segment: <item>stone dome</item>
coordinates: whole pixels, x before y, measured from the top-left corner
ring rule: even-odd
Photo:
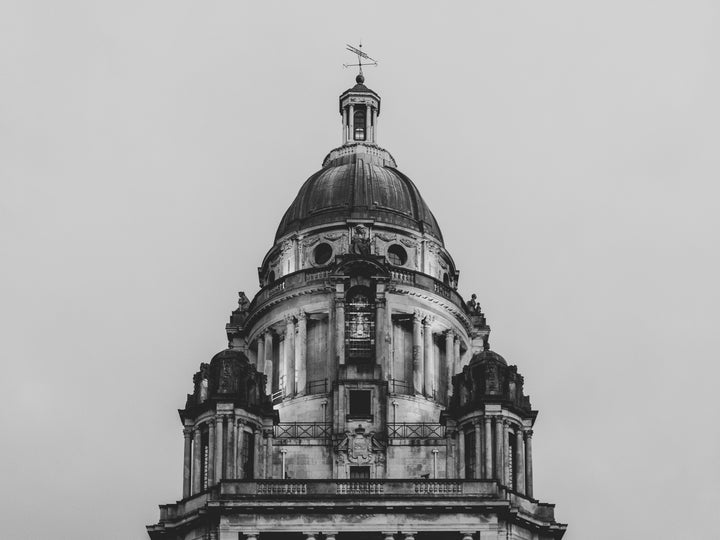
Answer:
[[[394,161],[387,151],[369,145],[360,149],[343,148],[332,151],[325,160],[323,168],[314,174],[302,185],[297,196],[284,215],[277,230],[275,241],[287,234],[306,228],[351,219],[372,219],[379,223],[401,227],[432,235],[442,243],[442,234],[435,218],[412,181],[395,167]]]

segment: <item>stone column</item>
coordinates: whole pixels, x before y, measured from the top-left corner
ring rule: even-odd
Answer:
[[[211,419],[208,423],[209,434],[208,441],[209,450],[208,467],[208,484],[213,484],[215,479],[215,454],[216,450],[215,431],[215,420]]]
[[[532,457],[532,439],[533,431],[528,429],[525,433],[525,479],[526,483],[525,488],[525,492],[528,497],[533,498],[533,480]]]
[[[266,385],[266,394],[270,396],[272,395],[273,381],[273,339],[271,330],[265,333],[265,341],[264,350],[265,358],[264,367],[267,380]]]
[[[216,418],[216,431],[215,436],[216,440],[215,459],[215,481],[218,482],[224,477],[223,472],[223,460],[224,446],[223,423],[224,417],[219,415]]]
[[[183,498],[187,498],[191,495],[192,469],[192,429],[187,427],[183,429],[184,443],[183,479]]]
[[[454,359],[453,355],[454,349],[454,334],[453,330],[447,330],[445,333],[445,346],[446,368],[447,377],[446,386],[446,404],[449,400],[453,390],[452,383],[452,378],[455,373],[454,370]]]
[[[385,337],[386,327],[385,323],[386,311],[386,301],[384,292],[380,291],[385,288],[383,283],[378,283],[377,286],[378,291],[375,300],[376,309],[375,318],[375,350],[376,364],[382,366],[382,373],[381,378],[385,380],[389,379],[389,363],[387,360],[385,352]]]
[[[354,105],[350,104],[348,109],[349,119],[348,125],[349,127],[349,135],[348,140],[350,141],[354,141]]]
[[[306,313],[301,309],[297,315],[297,328],[296,359],[297,387],[295,392],[299,395],[304,395],[307,391],[307,366],[306,362],[307,346],[307,320]]]
[[[512,456],[509,455],[509,421],[504,419],[502,423],[503,427],[503,475],[504,479],[503,484],[509,487],[512,487],[512,479],[510,475],[510,464],[512,460]]]
[[[233,478],[240,479],[243,477],[243,463],[240,462],[243,444],[243,440],[246,435],[244,428],[245,422],[242,420],[238,420],[236,429],[235,444],[234,457],[235,469]]]
[[[193,463],[192,486],[192,493],[195,494],[199,493],[202,489],[201,485],[202,483],[201,471],[202,455],[202,443],[200,426],[196,426],[194,430],[193,453]]]
[[[372,107],[369,105],[366,106],[365,130],[365,138],[366,142],[372,142],[372,121],[371,123],[372,115]]]
[[[494,477],[499,483],[504,484],[504,477],[503,473],[504,467],[504,453],[503,442],[504,438],[503,419],[499,416],[495,416],[495,470]]]
[[[286,478],[286,457],[287,449],[283,448],[282,447],[280,451],[281,455],[281,478],[284,479]]]
[[[259,373],[265,373],[265,334],[261,333],[257,339],[257,364],[256,368]]]
[[[269,429],[263,429],[262,433],[265,440],[265,451],[263,457],[263,468],[264,478],[268,479],[272,477],[272,429],[268,428]]]
[[[438,479],[437,470],[437,455],[439,451],[438,449],[434,449],[432,450],[433,458],[433,474],[432,478],[434,479]]]
[[[465,432],[463,427],[459,427],[457,432],[458,436],[458,451],[457,474],[459,479],[465,479],[466,474],[465,471]]]
[[[474,421],[475,447],[475,462],[474,479],[481,479],[482,477],[481,473],[482,469],[481,452],[482,443],[481,436],[481,421],[478,419]]]
[[[336,360],[341,365],[345,364],[345,312],[344,289],[342,284],[338,284],[336,291],[335,306],[336,332]]]
[[[423,391],[424,377],[423,366],[422,343],[422,335],[421,322],[422,314],[420,311],[416,310],[413,315],[413,347],[412,351],[413,363],[413,389],[415,394],[421,394]]]
[[[292,397],[295,393],[295,329],[294,318],[291,316],[286,316],[285,319],[286,324],[284,353],[285,359],[285,378],[286,394]]]
[[[235,446],[236,424],[233,416],[227,416],[227,428],[225,456],[226,467],[225,474],[225,478],[230,479],[235,478],[235,465],[234,452]]]
[[[460,337],[455,335],[455,339],[453,348],[454,366],[454,370],[457,375],[461,370],[461,365],[460,342]]]
[[[434,369],[433,354],[434,350],[431,326],[433,319],[431,316],[426,316],[423,321],[424,352],[423,356],[424,374],[424,392],[426,396],[433,398],[434,396],[435,376]]]
[[[524,462],[525,458],[524,453],[524,445],[523,432],[519,426],[516,431],[515,458],[514,462],[515,486],[516,491],[521,494],[525,494],[525,471]]]
[[[492,433],[491,416],[485,416],[485,451],[484,478],[489,479],[493,477],[492,442]]]

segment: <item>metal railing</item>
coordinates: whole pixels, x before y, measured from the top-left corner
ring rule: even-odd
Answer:
[[[414,394],[412,383],[403,380],[393,379],[389,379],[389,390],[391,393],[404,394]]]
[[[328,379],[327,378],[321,379],[306,382],[306,394],[320,394],[328,392]]]
[[[308,423],[290,422],[288,423],[280,423],[274,426],[274,438],[322,438],[326,439],[331,437],[332,433],[332,428],[330,423]]]
[[[446,434],[446,426],[438,423],[393,423],[388,425],[388,436],[391,438],[445,438]]]

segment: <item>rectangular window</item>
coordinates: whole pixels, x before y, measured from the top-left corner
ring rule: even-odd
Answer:
[[[370,466],[350,466],[350,479],[370,479]]]
[[[355,417],[371,417],[371,390],[349,390],[349,415]]]

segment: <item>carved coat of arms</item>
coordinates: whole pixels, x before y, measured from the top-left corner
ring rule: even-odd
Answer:
[[[372,432],[366,434],[364,427],[358,426],[353,433],[346,431],[345,438],[336,447],[336,452],[341,462],[349,462],[355,464],[367,464],[384,461],[384,446],[380,441],[376,440]]]

